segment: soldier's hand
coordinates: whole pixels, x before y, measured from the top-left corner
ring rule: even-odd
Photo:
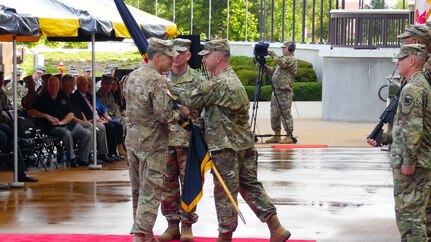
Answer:
[[[415,166],[410,166],[402,165],[401,168],[401,173],[405,176],[410,176],[414,174],[415,172]]]
[[[180,115],[182,118],[186,118],[190,116],[190,112],[188,108],[185,106],[179,105]]]
[[[370,146],[377,147],[377,142],[373,139],[367,138],[367,142]],[[367,136],[368,138],[368,135]]]

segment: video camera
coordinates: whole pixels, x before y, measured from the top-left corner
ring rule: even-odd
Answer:
[[[270,54],[268,52],[269,44],[270,43],[261,41],[257,43],[256,42],[254,49],[254,56],[257,57],[265,57]]]

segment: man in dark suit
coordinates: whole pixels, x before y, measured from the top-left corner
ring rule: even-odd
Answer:
[[[75,78],[68,74],[67,74],[62,77],[62,85],[61,89],[64,94],[70,98],[74,115],[75,117],[74,121],[82,125],[83,127],[93,133],[93,127],[92,120],[87,119],[82,110],[83,107],[88,106],[84,98],[79,91],[73,92],[75,88]],[[105,162],[110,163],[115,161],[106,156],[108,152],[106,137],[106,130],[104,125],[100,123],[96,123],[97,136],[96,134],[98,152],[97,159]],[[81,76],[80,77],[85,79],[85,77]]]

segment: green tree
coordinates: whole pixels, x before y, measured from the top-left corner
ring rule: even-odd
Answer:
[[[398,0],[392,8],[396,9],[408,9],[408,1],[406,0]],[[404,8],[403,7],[404,4]]]
[[[247,23],[247,41],[254,41],[259,37],[259,33],[257,29],[258,23],[256,16],[252,13],[248,11],[248,16],[246,16],[246,0],[238,0],[230,2],[229,15],[229,39],[234,40],[245,40],[246,28]],[[223,23],[224,26],[227,26],[227,18],[224,18]],[[223,14],[227,17],[227,8],[223,10]],[[253,3],[249,1],[249,7],[253,8]],[[226,36],[227,29],[225,28],[224,35],[222,36]]]
[[[387,8],[387,4],[385,3],[384,5],[383,0],[371,0],[369,4],[366,4],[365,8],[370,9],[383,9]]]

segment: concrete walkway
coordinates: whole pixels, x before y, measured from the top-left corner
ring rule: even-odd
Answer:
[[[292,114],[294,121],[294,136],[296,136],[298,140],[298,144],[325,144],[331,147],[369,147],[365,140],[366,140],[366,135],[370,133],[378,121],[378,116],[375,123],[355,123],[321,120],[321,113],[322,102],[294,102],[292,106]],[[257,116],[256,134],[273,134],[270,123],[270,102],[259,102]],[[262,144],[262,138],[259,141],[258,147],[268,147],[271,145]],[[253,103],[250,103],[250,118],[252,113]],[[264,141],[269,138],[265,138]]]

